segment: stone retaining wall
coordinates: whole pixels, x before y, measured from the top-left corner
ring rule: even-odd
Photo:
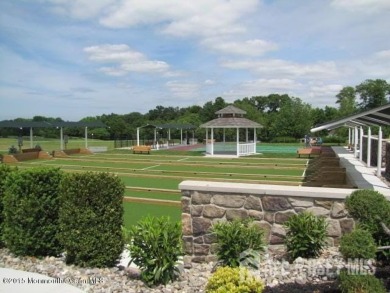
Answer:
[[[345,189],[267,185],[195,181],[183,181],[179,186],[182,192],[182,227],[186,261],[199,262],[214,260],[215,239],[209,230],[214,222],[250,217],[254,218],[256,224],[265,230],[266,241],[270,246],[283,244],[283,240],[286,233],[283,223],[292,215],[305,210],[311,212],[316,215],[325,217],[328,223],[328,241],[331,246],[338,245],[341,235],[352,230],[356,223],[347,213],[344,206],[345,199],[353,190]]]

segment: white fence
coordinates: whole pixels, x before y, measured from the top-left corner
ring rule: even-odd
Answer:
[[[239,156],[243,156],[247,155],[256,154],[256,143],[240,143],[239,146]]]

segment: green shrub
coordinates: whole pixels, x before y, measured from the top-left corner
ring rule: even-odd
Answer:
[[[178,259],[182,254],[181,227],[180,223],[174,223],[170,221],[169,217],[146,217],[139,221],[136,225],[132,226],[128,232],[127,239],[131,256],[131,262],[133,262],[141,269],[141,279],[149,286],[161,284],[166,284],[170,281],[174,280],[178,275],[178,270],[176,266]]]
[[[15,169],[10,168],[9,166],[4,164],[0,164],[0,247],[3,247],[4,244],[2,240],[3,236],[3,220],[4,222],[3,213],[3,198],[5,190],[5,182],[7,177],[9,173],[13,171]]]
[[[384,222],[389,228],[390,224],[390,202],[379,192],[372,190],[357,190],[347,197],[346,202],[346,207],[350,215],[357,220],[360,227],[370,232],[375,240],[377,246],[386,246],[390,245],[390,237],[385,233],[383,228],[380,223]],[[383,250],[377,253],[377,259],[390,261],[390,251]]]
[[[356,275],[348,274],[346,270],[341,271],[339,277],[341,293],[346,293],[386,293],[386,290],[382,282],[373,275]]]
[[[109,267],[115,265],[123,250],[124,246],[121,227],[123,223],[123,205],[122,205],[124,190],[124,186],[120,179],[114,175],[106,173],[99,173],[85,172],[87,173],[68,174],[61,183],[61,199],[62,205],[60,213],[60,240],[64,247],[66,254],[66,262],[81,266],[104,267]]]
[[[13,145],[9,148],[8,153],[8,154],[12,155],[13,154],[17,154],[18,153],[18,149]]]
[[[240,267],[233,268],[229,267],[219,267],[213,274],[209,279],[206,288],[206,293],[259,293],[263,292],[264,288],[264,283],[260,280],[251,275],[248,269]]]
[[[228,222],[219,222],[213,225],[212,231],[216,237],[216,253],[220,264],[224,266],[237,267],[243,262],[252,262],[255,255],[245,252],[263,252],[265,247],[264,238],[264,231],[251,220],[247,219],[243,220],[235,220]],[[253,261],[251,265],[255,265]]]
[[[299,257],[309,258],[318,257],[326,244],[327,228],[327,224],[325,218],[317,217],[311,213],[307,212],[303,212],[296,215],[291,216],[284,224],[287,230],[285,241],[287,251],[292,259],[295,259]]]
[[[377,247],[374,239],[368,231],[360,229],[356,229],[350,233],[346,234],[341,237],[339,249],[341,253],[345,259],[368,259],[375,258],[376,254]]]
[[[50,255],[56,256],[62,252],[62,248],[58,240],[59,222],[59,208],[60,204],[59,195],[59,187],[62,177],[62,172],[56,168],[40,168],[36,169],[28,169],[9,173],[5,183],[5,191],[3,201],[4,206],[3,214],[4,218],[3,235],[3,239],[7,248],[16,255],[43,256]]]
[[[285,136],[283,137],[275,137],[270,140],[271,143],[295,143],[299,142],[299,139],[293,137]]]
[[[351,195],[346,198],[346,207],[350,215],[358,221],[360,226],[365,229],[369,231],[373,236],[376,241],[388,238],[385,234],[380,224],[381,221],[388,225],[390,224],[390,202],[380,193],[376,191],[372,190],[355,190]]]

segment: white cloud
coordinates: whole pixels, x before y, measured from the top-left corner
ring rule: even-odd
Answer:
[[[181,98],[185,98],[190,99],[195,98],[198,94],[200,87],[198,84],[194,83],[177,81],[170,81],[166,83],[166,86],[174,96]]]
[[[339,75],[335,62],[329,61],[319,61],[314,63],[304,64],[278,59],[263,59],[264,60],[222,61],[221,66],[231,69],[249,70],[260,75],[265,75],[269,77],[284,78],[289,78],[296,77],[313,79],[316,78],[328,78],[335,77]]]
[[[138,25],[147,25],[160,24],[163,32],[171,35],[180,36],[189,36],[196,35],[200,36],[221,35],[231,34],[245,31],[245,27],[239,21],[245,14],[252,13],[259,3],[255,0],[235,0],[231,1],[221,0],[200,0],[191,2],[179,0],[166,0],[162,1],[148,0],[130,0],[128,1],[123,1],[109,12],[107,16],[103,17],[100,21],[103,25],[114,28],[132,27]]]
[[[84,51],[89,55],[89,59],[97,62],[114,64],[117,66],[111,67],[101,67],[100,71],[113,76],[120,76],[124,75],[128,72],[153,73],[161,73],[168,72],[169,66],[166,62],[155,60],[148,60],[144,54],[130,49],[127,45],[122,44],[118,45],[113,45],[105,44],[107,45],[93,46],[84,48]]]
[[[259,56],[263,55],[267,52],[276,50],[278,47],[275,43],[259,39],[254,39],[243,41],[227,41],[223,39],[219,38],[208,38],[202,41],[202,45],[203,45],[215,51],[226,54],[232,54],[248,56]]]
[[[370,13],[368,14],[374,13],[378,13],[382,12],[386,10],[390,10],[390,1],[386,0],[352,0],[354,1],[348,0],[333,0],[331,4],[333,6],[340,9],[346,10],[351,12]]]
[[[216,82],[213,80],[208,79],[204,81],[204,84],[210,86],[210,85],[214,85]]]

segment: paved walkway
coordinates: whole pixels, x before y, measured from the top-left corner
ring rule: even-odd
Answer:
[[[340,164],[346,168],[348,175],[352,179],[359,189],[372,189],[377,191],[381,193],[386,196],[390,197],[390,189],[387,183],[386,183],[381,179],[376,176],[377,167],[367,167],[364,163],[359,161],[359,159],[354,157],[354,154],[343,147],[333,147],[334,151],[337,153],[340,158]]]

